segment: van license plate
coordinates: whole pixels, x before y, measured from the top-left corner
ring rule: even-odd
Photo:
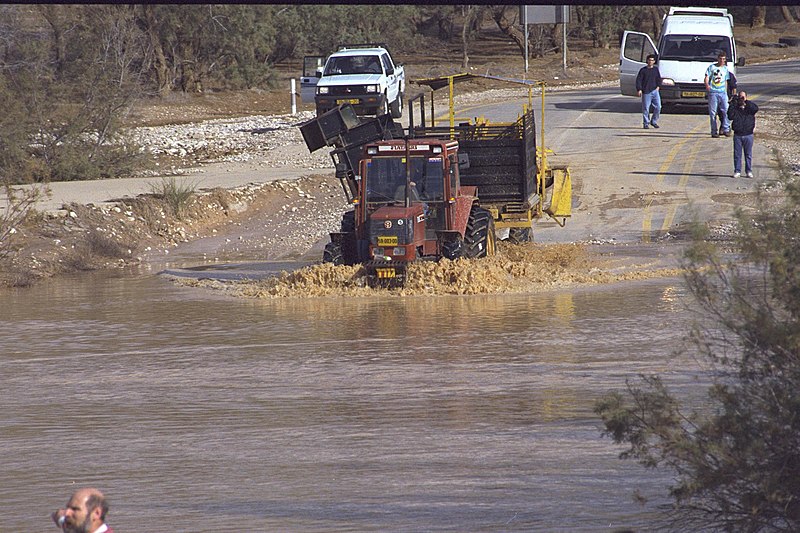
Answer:
[[[394,278],[396,277],[396,273],[394,268],[376,268],[376,273],[378,278],[385,279]]]
[[[681,96],[687,98],[702,98],[706,97],[704,92],[686,91],[685,91],[681,93]]]
[[[359,103],[359,99],[337,99],[337,104],[352,104],[354,105]]]

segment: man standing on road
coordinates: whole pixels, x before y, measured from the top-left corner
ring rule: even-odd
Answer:
[[[722,112],[722,116],[720,128],[720,132],[727,137],[731,135],[730,130],[730,122],[727,116],[728,106],[728,86],[729,74],[726,62],[726,53],[721,51],[718,55],[718,61],[708,67],[705,76],[704,81],[708,97],[708,109],[710,117],[711,136],[715,138],[719,137],[717,125],[717,116],[718,110]]]
[[[660,117],[661,105],[660,94],[659,90],[661,82],[661,78],[659,70],[656,64],[656,57],[653,53],[646,57],[646,65],[639,70],[636,80],[636,87],[638,95],[642,98],[643,129],[648,129],[650,124],[657,129],[659,128],[658,121]],[[652,104],[653,110],[652,120],[650,114],[650,108]]]
[[[742,168],[741,164],[742,152],[744,152],[746,177],[753,178],[752,167],[752,151],[754,140],[755,115],[758,111],[758,107],[754,102],[747,100],[747,95],[745,91],[741,91],[733,98],[731,106],[726,113],[731,122],[734,134],[733,141],[734,151],[733,155],[734,165],[734,178],[740,177]]]
[[[105,518],[109,508],[108,502],[99,490],[92,488],[84,488],[75,492],[69,500],[65,509],[59,509],[53,512],[51,516],[54,522],[66,533],[113,533],[112,529],[105,523]]]

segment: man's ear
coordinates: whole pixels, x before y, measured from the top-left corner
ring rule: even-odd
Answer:
[[[99,522],[102,522],[101,518],[102,510],[102,509],[99,505],[92,510],[91,515],[93,519]]]

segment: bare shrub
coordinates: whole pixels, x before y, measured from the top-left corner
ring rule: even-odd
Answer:
[[[0,258],[6,257],[12,250],[12,244],[17,233],[17,229],[33,209],[36,202],[45,195],[49,194],[49,190],[42,186],[34,186],[27,188],[15,188],[7,183],[3,186],[6,204],[4,208],[0,208]]]
[[[178,182],[174,176],[167,178],[162,178],[160,184],[151,184],[151,193],[155,196],[164,200],[176,218],[181,219],[191,200],[196,194],[196,184],[192,182]]]
[[[105,233],[98,231],[90,231],[87,235],[86,241],[88,250],[91,254],[107,258],[117,259],[128,257],[133,246],[127,244],[119,241],[110,236]]]

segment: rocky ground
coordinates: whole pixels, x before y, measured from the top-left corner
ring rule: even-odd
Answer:
[[[10,233],[8,253],[0,259],[0,286],[20,287],[55,274],[102,268],[115,268],[146,261],[159,261],[176,252],[223,261],[247,259],[283,259],[300,257],[338,225],[346,204],[339,182],[332,176],[332,166],[326,149],[309,155],[296,125],[313,116],[310,106],[300,104],[300,113],[288,115],[288,96],[282,91],[248,91],[244,92],[176,96],[166,101],[141,103],[130,117],[130,134],[152,152],[159,176],[187,175],[210,163],[258,167],[306,169],[309,175],[300,179],[255,182],[237,189],[199,189],[179,207],[155,187],[147,194],[110,205],[68,204],[56,212],[34,212]],[[573,50],[567,77],[560,71],[560,56],[532,61],[528,79],[545,79],[551,90],[583,84],[616,83],[617,50]],[[796,111],[787,107],[759,118],[759,137],[782,152],[788,168],[800,169],[800,157],[794,140],[800,136]],[[740,38],[740,46],[750,62],[788,57],[792,50],[752,45],[791,31],[781,27],[769,35],[753,34],[753,42]],[[493,101],[507,98],[512,90],[483,81],[460,86],[460,94],[472,92],[463,103]],[[410,76],[448,74],[459,67],[453,61],[423,68],[424,62],[407,65]],[[477,54],[473,55],[474,68],[498,75],[510,75],[502,64]]]

